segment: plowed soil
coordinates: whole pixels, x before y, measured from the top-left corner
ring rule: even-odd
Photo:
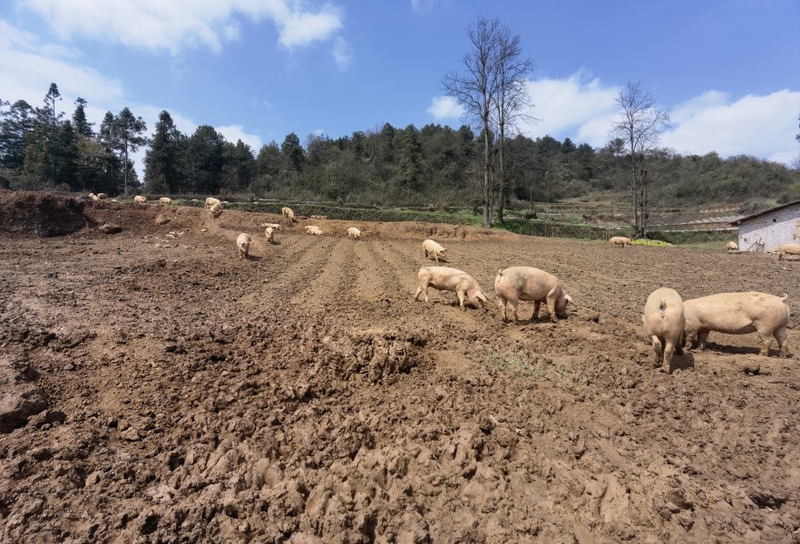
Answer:
[[[30,410],[5,418],[0,436],[0,542],[88,542],[431,543],[800,542],[800,371],[797,357],[759,357],[757,335],[710,334],[708,349],[676,357],[674,373],[655,366],[640,320],[647,295],[660,286],[673,287],[686,299],[727,291],[764,291],[800,301],[800,262],[779,262],[776,256],[680,248],[632,247],[612,249],[607,243],[535,238],[449,225],[366,223],[305,219],[276,233],[276,245],[267,244],[258,225],[281,217],[227,210],[215,221],[202,208],[73,201],[62,196],[4,193],[0,203],[0,406],[17,402]],[[520,303],[520,323],[502,323],[494,305],[493,280],[499,269],[514,265],[535,266],[557,275],[577,304],[567,319],[552,324],[546,310],[532,322],[532,303]],[[490,300],[489,308],[459,310],[455,294],[430,290],[430,303],[413,301],[418,267],[436,263],[423,257],[421,241],[431,236],[448,249],[447,264],[473,274]],[[238,259],[234,240],[241,231],[254,236],[249,259]],[[346,239],[347,226],[360,227],[363,240]],[[302,233],[308,223],[322,227],[321,238]],[[122,231],[106,235],[96,228],[108,221]],[[789,351],[799,350],[795,315]]]

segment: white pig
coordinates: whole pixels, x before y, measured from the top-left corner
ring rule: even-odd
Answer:
[[[616,237],[612,237],[609,241],[612,245],[614,247],[620,246],[624,248],[628,245],[632,245],[632,240],[627,237],[618,236]]]
[[[453,291],[457,294],[461,311],[465,310],[464,302],[466,298],[476,306],[480,305],[482,310],[487,299],[481,290],[476,280],[470,275],[463,271],[454,268],[434,266],[420,268],[417,275],[418,279],[418,287],[415,294],[414,301],[418,300],[419,294],[425,293],[425,303],[429,301],[427,293],[428,287],[432,287],[441,290]]]
[[[675,290],[668,288],[659,288],[652,292],[646,302],[642,319],[645,331],[651,341],[654,351],[656,365],[666,364],[668,371],[672,371],[672,362],[673,351],[679,355],[682,355],[681,339],[685,325],[685,318],[682,299]]]
[[[800,255],[800,244],[790,243],[779,245],[779,260],[783,260],[787,255]]]
[[[788,356],[788,328],[790,317],[790,308],[785,302],[788,296],[779,297],[774,295],[758,292],[742,292],[738,293],[722,293],[684,301],[686,346],[688,350],[697,337],[699,349],[704,349],[707,337],[710,331],[714,331],[730,334],[743,334],[757,331],[761,344],[759,355],[766,356],[774,336],[778,343],[781,356]]]
[[[223,207],[221,202],[217,202],[210,206],[209,211],[212,217],[214,218],[218,217],[222,214],[223,210]]]
[[[430,239],[424,240],[422,245],[425,259],[429,254],[433,255],[438,265],[440,259],[445,260],[446,256],[445,253],[446,249],[436,242]]]
[[[569,303],[575,304],[571,297],[564,291],[560,281],[553,275],[539,269],[531,267],[511,267],[504,270],[500,270],[495,280],[495,292],[498,297],[498,304],[502,309],[502,320],[507,321],[507,308],[510,307],[514,321],[517,322],[517,306],[519,300],[534,301],[534,310],[532,319],[537,320],[541,302],[546,302],[552,321],[557,323],[558,317],[566,318],[566,308]]]
[[[247,259],[249,255],[249,249],[251,242],[251,236],[246,233],[242,233],[238,235],[236,242],[238,250],[238,254],[239,258],[243,258]]]

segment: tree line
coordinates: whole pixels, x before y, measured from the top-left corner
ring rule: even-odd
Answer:
[[[230,143],[210,125],[200,125],[190,136],[178,130],[168,111],[162,111],[152,133],[148,135],[146,124],[126,107],[116,115],[108,111],[97,129],[85,117],[86,101],[78,97],[71,118],[59,111],[60,93],[53,82],[40,107],[33,107],[23,100],[0,102],[0,174],[10,180],[14,188],[36,190],[59,188],[83,192],[105,192],[112,196],[135,192],[178,195],[189,194],[334,201],[379,206],[471,207],[485,210],[486,177],[498,177],[497,136],[491,136],[487,166],[485,135],[464,124],[457,129],[436,124],[398,128],[386,123],[379,127],[335,138],[311,134],[303,142],[292,132],[279,144],[274,141],[255,150],[240,140]],[[546,136],[533,139],[522,134],[506,135],[503,143],[502,192],[492,184],[490,207],[534,208],[534,203],[589,196],[599,191],[631,195],[632,171],[646,178],[647,198],[654,206],[682,206],[769,199],[787,201],[800,198],[800,171],[745,155],[722,159],[717,153],[683,156],[664,148],[631,149],[625,138],[613,138],[602,148]],[[144,148],[144,180],[139,179],[129,154]],[[635,160],[647,154],[646,168]]]

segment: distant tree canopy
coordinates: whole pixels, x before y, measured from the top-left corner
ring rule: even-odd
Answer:
[[[477,209],[483,205],[484,174],[482,161],[484,140],[466,124],[456,129],[436,124],[398,128],[388,123],[346,136],[309,135],[303,143],[295,133],[288,134],[281,143],[273,141],[254,150],[241,141],[229,142],[210,125],[201,125],[189,136],[178,131],[169,112],[163,110],[151,134],[129,132],[129,144],[135,138],[144,139],[144,185],[139,182],[131,160],[126,160],[118,116],[108,111],[99,127],[93,127],[85,118],[86,100],[78,99],[70,119],[58,111],[57,87],[53,85],[45,95],[43,108],[36,108],[21,100],[12,103],[0,100],[0,172],[15,188],[38,190],[65,186],[74,191],[123,194],[127,169],[129,189],[158,194],[215,195],[334,201],[377,206],[453,206]],[[504,150],[504,206],[519,209],[567,198],[585,197],[604,190],[619,195],[620,204],[630,201],[630,153],[624,140],[617,137],[600,149],[565,138],[562,142],[548,135],[533,139],[518,133],[506,139]],[[664,149],[654,149],[648,156],[648,189],[652,206],[681,206],[769,199],[781,201],[800,199],[800,171],[749,156],[722,158],[715,154],[683,156]],[[138,118],[125,107],[123,115],[130,125],[137,125]]]

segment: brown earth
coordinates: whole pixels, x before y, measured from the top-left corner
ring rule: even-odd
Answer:
[[[672,286],[686,298],[726,291],[758,290],[800,300],[800,263],[779,262],[776,256],[683,248],[609,247],[606,243],[534,238],[447,225],[357,223],[365,239],[347,240],[345,222],[320,220],[321,238],[301,233],[307,219],[278,232],[276,245],[268,246],[258,225],[279,216],[228,211],[214,221],[200,208],[73,201],[60,196],[0,193],[0,538],[1,542],[159,542],[425,543],[800,542],[800,373],[797,358],[759,357],[757,336],[711,334],[708,350],[678,357],[673,374],[654,367],[640,321],[646,295],[659,286]],[[532,265],[557,274],[578,306],[565,321],[530,320],[532,304],[521,303],[519,324],[502,323],[494,310],[458,309],[455,294],[430,290],[431,303],[413,302],[417,269],[425,264],[420,241],[431,235],[448,248],[448,264],[472,273],[491,300],[496,270],[513,265]],[[255,236],[249,260],[238,260],[234,239],[242,230]],[[96,227],[111,223],[122,231],[106,235]],[[797,351],[796,329],[789,337]]]

